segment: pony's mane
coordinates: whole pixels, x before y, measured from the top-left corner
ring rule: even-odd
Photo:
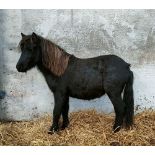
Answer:
[[[46,68],[51,71],[51,72],[57,76],[61,76],[65,71],[67,68],[69,60],[69,58],[71,55],[69,54],[63,49],[62,48],[51,41],[40,36],[37,37],[39,37],[41,42],[40,42],[42,50],[42,62],[45,68]]]

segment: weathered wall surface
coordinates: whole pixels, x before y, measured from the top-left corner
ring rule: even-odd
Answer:
[[[148,108],[152,107],[155,108],[154,95],[155,97],[155,18],[155,10],[0,10],[0,77],[1,81],[0,86],[0,119],[15,120],[31,119],[47,112],[52,114],[53,104],[53,95],[48,88],[41,73],[35,68],[30,71],[27,74],[17,73],[15,66],[20,55],[17,49],[18,44],[21,38],[20,33],[31,34],[33,31],[39,34],[50,39],[59,45],[63,47],[66,51],[79,57],[91,57],[106,54],[114,54],[119,56],[126,60],[127,62],[132,64],[131,70],[133,70],[135,77],[134,85],[135,95],[135,106],[141,108]],[[113,111],[113,108],[107,96],[106,96],[90,101],[85,101],[70,98],[70,111],[74,111],[87,108],[95,108],[100,111],[104,111],[108,113]]]

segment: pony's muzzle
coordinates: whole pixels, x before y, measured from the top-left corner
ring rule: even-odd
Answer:
[[[25,72],[24,69],[24,68],[23,64],[21,64],[17,63],[16,68],[18,72]]]

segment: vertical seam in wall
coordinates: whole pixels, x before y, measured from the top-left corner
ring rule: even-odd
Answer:
[[[74,13],[72,8],[71,11],[71,27],[73,27],[73,13]]]

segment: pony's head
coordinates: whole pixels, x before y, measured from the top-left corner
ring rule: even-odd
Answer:
[[[65,50],[60,47],[52,42],[34,33],[31,34],[33,35],[25,35],[22,33],[21,32],[22,38],[22,39],[19,44],[22,52],[19,60],[16,66],[17,70],[20,72],[25,72],[37,65],[40,64],[42,65],[48,70],[52,73],[57,76],[61,76],[65,71],[67,68],[70,55],[71,54],[66,53]]]
[[[19,72],[25,72],[34,67],[39,61],[41,52],[40,54],[39,39],[39,37],[34,33],[31,34],[33,35],[26,35],[22,33],[21,34],[22,38],[19,44],[21,51],[21,55],[17,64],[16,67]]]

